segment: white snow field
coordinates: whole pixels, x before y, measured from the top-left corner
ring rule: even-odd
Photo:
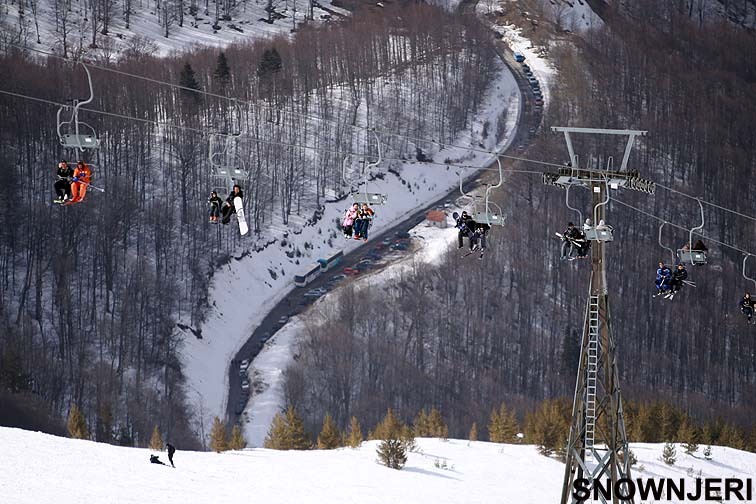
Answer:
[[[347,504],[397,503],[408,504],[489,504],[500,503],[541,504],[558,501],[565,466],[556,460],[538,455],[534,446],[527,445],[509,445],[458,440],[418,439],[419,452],[409,453],[407,466],[399,472],[376,463],[376,442],[366,442],[358,449],[347,448],[329,451],[280,451],[257,449],[221,453],[177,451],[174,457],[176,469],[149,463],[149,449],[127,448],[8,428],[0,428],[0,446],[4,447],[0,461],[0,501],[11,504],[139,504],[163,502],[211,504],[252,501],[268,504],[312,503]],[[633,478],[667,477],[692,479],[696,477],[745,478],[756,474],[756,454],[714,446],[712,462],[680,454],[676,466],[670,467],[659,461],[663,445],[644,445],[632,446],[645,472],[634,472]],[[161,460],[167,461],[167,454],[160,453]]]

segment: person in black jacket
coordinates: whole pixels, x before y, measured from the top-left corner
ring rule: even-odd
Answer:
[[[74,169],[68,165],[67,160],[62,160],[58,165],[56,173],[57,180],[54,185],[54,187],[57,197],[54,201],[56,203],[62,203],[68,199],[71,199],[71,188],[70,179],[73,175]]]
[[[243,199],[243,193],[239,185],[235,184],[233,187],[232,191],[226,199],[222,206],[221,210],[222,214],[222,224],[228,224],[230,220],[232,214],[236,213],[234,202],[234,198],[238,197]]]
[[[563,241],[561,251],[561,260],[567,259],[572,260],[576,254],[582,256],[587,248],[585,245],[585,236],[582,231],[571,222],[569,222],[567,228],[562,236]]]
[[[756,323],[756,322],[753,318],[754,313],[754,309],[756,306],[756,301],[751,298],[750,293],[746,292],[740,302],[739,306],[741,311],[747,318],[748,323]]]
[[[672,272],[670,284],[671,294],[672,298],[677,292],[681,290],[684,282],[688,277],[687,271],[682,263],[678,263],[676,270]]]
[[[166,443],[166,447],[168,454],[168,458],[170,463],[172,467],[175,467],[173,460],[173,456],[176,450],[174,446],[170,443]]]
[[[161,461],[160,461],[158,456],[156,455],[150,455],[150,462],[154,464],[166,465],[168,465]]]
[[[222,203],[221,198],[217,195],[216,191],[212,191],[208,200],[208,203],[210,207],[210,213],[209,222],[217,223],[220,215],[220,211]]]
[[[487,234],[490,230],[490,226],[486,223],[476,222],[475,224],[473,233],[470,239],[471,241],[471,250],[474,250],[478,248],[478,243],[480,243],[480,258],[482,259],[486,248],[487,242]]]
[[[475,242],[472,241],[475,228],[475,221],[468,215],[466,211],[463,211],[461,215],[456,212],[452,215],[455,220],[455,226],[458,230],[458,248],[463,248],[463,237],[469,237],[471,251]]]

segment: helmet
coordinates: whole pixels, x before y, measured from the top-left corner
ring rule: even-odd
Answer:
[[[567,226],[570,227],[574,227],[574,223],[572,222],[568,222]]]

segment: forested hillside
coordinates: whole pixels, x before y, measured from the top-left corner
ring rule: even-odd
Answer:
[[[490,250],[483,262],[461,258],[452,250],[440,265],[419,264],[391,282],[341,294],[334,306],[324,306],[321,318],[312,320],[297,363],[288,370],[288,399],[314,425],[329,411],[343,426],[353,414],[368,426],[375,423],[387,406],[396,408],[404,418],[412,418],[420,408],[437,407],[447,417],[451,436],[464,436],[473,421],[483,426],[490,411],[503,401],[516,408],[521,420],[539,399],[573,395],[590,264],[559,262],[559,241],[553,236],[578,216],[566,209],[563,190],[542,185],[540,177],[513,174],[505,181],[500,202],[507,215],[507,226],[491,231]],[[729,24],[699,25],[677,10],[671,23],[664,2],[647,2],[643,20],[622,16],[612,18],[605,28],[549,44],[559,73],[543,125],[648,129],[630,159],[630,168],[657,182],[750,215],[756,214],[756,194],[750,189],[756,170],[756,129],[754,123],[756,70],[754,34]],[[607,246],[611,311],[625,399],[647,401],[649,393],[678,405],[698,421],[721,416],[749,430],[756,412],[756,335],[736,306],[751,284],[740,276],[743,255],[710,242],[710,264],[688,269],[697,286],[687,288],[671,302],[652,298],[657,261],[673,259],[657,243],[659,222],[619,204],[619,200],[689,229],[700,222],[698,203],[659,187],[654,196],[628,191],[615,192],[607,210],[616,240]],[[746,250],[756,251],[756,221],[707,206],[704,235]],[[625,145],[618,143],[597,144],[586,137],[575,144],[582,165],[606,166],[610,154],[619,163]],[[526,157],[564,163],[568,158],[563,138],[544,129]],[[677,249],[688,240],[685,231],[665,226],[663,243]],[[589,192],[572,191],[570,203],[588,210]]]
[[[116,65],[91,54],[95,100],[80,115],[100,133],[101,148],[82,157],[93,166],[93,184],[105,188],[105,194],[90,193],[84,204],[64,208],[51,205],[55,166],[60,159],[76,160],[77,154],[62,151],[55,130],[55,105],[0,94],[0,133],[3,213],[0,217],[0,357],[3,424],[30,426],[33,418],[51,430],[75,403],[80,407],[96,440],[144,444],[155,426],[187,447],[192,443],[177,352],[176,319],[200,322],[208,306],[207,291],[213,268],[245,248],[262,247],[279,237],[266,234],[267,224],[316,219],[322,201],[344,194],[340,172],[345,155],[357,167],[361,158],[374,159],[376,147],[356,125],[449,142],[470,124],[497,63],[489,35],[474,18],[449,15],[438,9],[417,5],[375,16],[365,15],[322,29],[301,30],[293,40],[278,39],[227,48],[224,55],[208,49],[173,58],[155,59],[150,48],[132,47]],[[2,45],[0,68],[5,76],[0,89],[54,102],[87,96],[86,80],[82,67]],[[249,172],[247,210],[256,237],[242,242],[235,230],[208,225],[205,202],[211,187],[208,145],[210,141],[227,142],[230,164],[242,164]],[[386,159],[380,177],[394,160],[432,156],[434,147],[387,135],[379,135]],[[182,85],[180,90],[94,68],[95,64]],[[239,102],[193,92],[192,88],[234,98]],[[241,135],[228,139],[209,136],[211,132]],[[50,420],[45,421],[31,410],[47,410]],[[100,110],[126,117],[93,113]]]

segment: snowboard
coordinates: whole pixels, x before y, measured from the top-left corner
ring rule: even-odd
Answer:
[[[248,234],[248,227],[244,213],[243,205],[241,197],[234,197],[234,204],[240,231],[241,236]]]

